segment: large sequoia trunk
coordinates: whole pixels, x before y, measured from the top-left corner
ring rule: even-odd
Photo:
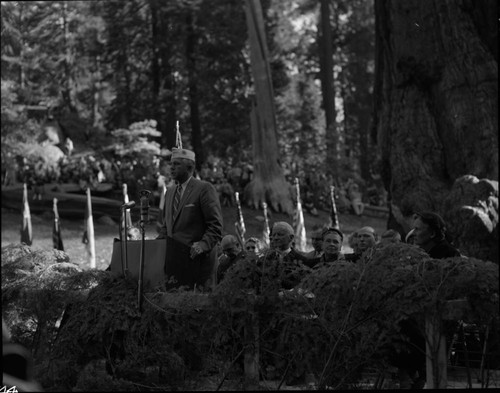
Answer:
[[[464,175],[472,175],[482,179],[498,180],[498,115],[497,12],[497,2],[489,0],[474,1],[466,0],[375,0],[377,55],[376,59],[375,120],[383,164],[382,175],[393,203],[407,220],[406,225],[408,230],[409,217],[416,211],[429,210],[445,213],[442,201],[449,192],[456,179]]]
[[[321,89],[322,89],[323,107],[325,112],[326,126],[327,131],[326,135],[327,155],[327,159],[328,165],[327,172],[332,173],[336,178],[338,175],[338,169],[337,162],[338,158],[337,133],[335,121],[336,117],[333,61],[333,48],[332,31],[330,17],[330,0],[320,0],[320,14],[318,30]]]
[[[255,208],[261,208],[262,202],[266,202],[276,211],[280,211],[291,214],[293,210],[289,188],[279,163],[279,153],[277,139],[274,98],[264,26],[263,12],[259,0],[247,0],[245,8],[250,46],[250,58],[256,98],[251,112],[251,124],[253,151],[254,179],[246,186],[244,193],[246,204]]]

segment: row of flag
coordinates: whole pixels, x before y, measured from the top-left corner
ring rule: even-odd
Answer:
[[[96,267],[94,230],[92,212],[91,193],[88,187],[86,192],[87,198],[85,218],[85,229],[83,234],[82,241],[86,246],[90,267],[94,268]],[[295,243],[297,248],[301,251],[305,251],[307,242],[305,225],[300,195],[299,181],[296,177],[295,181],[296,195],[296,203],[293,222],[293,226],[295,234]],[[33,239],[33,235],[27,189],[27,185],[23,184],[23,212],[21,234],[21,242],[32,246]],[[52,236],[53,248],[64,251],[60,222],[57,205],[57,199],[54,197],[53,204],[54,218]],[[238,191],[235,195],[237,207],[237,219],[235,223],[235,229],[238,240],[242,247],[244,247],[246,230]],[[328,226],[340,229],[337,211],[336,208],[334,186],[330,187],[331,208]],[[262,240],[266,246],[270,246],[270,230],[267,211],[267,205],[264,201],[263,205],[264,221]],[[129,208],[125,212],[124,221],[122,227],[124,232],[121,236],[127,236],[126,230],[132,222]],[[166,188],[163,185],[160,204],[160,215],[163,208]],[[127,189],[127,185],[123,184],[123,198],[125,204],[129,202]]]
[[[85,228],[82,237],[82,241],[86,246],[90,268],[95,268],[96,266],[94,229],[92,213],[92,206],[90,189],[87,187],[86,196]],[[20,233],[21,237],[21,243],[31,246],[33,243],[33,234],[30,211],[27,186],[24,182],[23,189],[23,207],[22,224]],[[53,198],[53,208],[54,218],[52,230],[52,234],[53,248],[59,250],[64,251],[64,246],[62,238],[60,220],[57,204],[58,202],[57,198]],[[126,186],[124,189],[126,193]]]
[[[296,202],[294,210],[293,223],[295,243],[295,247],[301,251],[305,251],[307,242],[305,225],[300,194],[299,180],[296,177],[295,182]],[[237,218],[235,222],[235,227],[237,239],[243,248],[244,247],[246,230],[239,198],[239,193],[235,191],[235,197],[237,208]],[[339,221],[336,207],[335,196],[335,187],[331,185],[330,190],[331,205],[328,226],[340,229]],[[264,226],[262,236],[262,242],[269,248],[270,242],[270,230],[267,212],[267,205],[265,202],[262,204],[264,216]]]
[[[86,202],[85,223],[85,227],[82,238],[82,243],[86,244],[90,268],[96,268],[95,244],[94,227],[93,223],[92,210],[91,193],[88,187],[86,193],[87,198]],[[33,234],[29,204],[27,185],[25,182],[23,185],[23,207],[22,224],[20,233],[21,237],[21,243],[31,246],[33,243]],[[57,204],[57,198],[53,198],[53,209],[54,217],[52,234],[53,248],[64,251],[64,246],[62,238],[60,221]],[[126,209],[124,217],[120,218],[122,231],[121,236],[123,238],[127,236],[127,228],[132,225],[130,209]],[[179,128],[179,123],[177,120],[176,127],[176,148],[182,148],[182,140]],[[123,202],[128,204],[129,200],[128,194],[127,184],[123,184]],[[166,186],[164,184],[161,195],[160,210],[160,215],[163,209],[166,190]]]

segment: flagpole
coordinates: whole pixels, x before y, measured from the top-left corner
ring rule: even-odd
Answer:
[[[237,206],[237,212],[238,218],[236,222],[235,223],[235,227],[238,239],[242,248],[244,248],[245,239],[244,236],[246,231],[242,213],[240,201],[239,196],[239,192],[235,192],[235,198]]]
[[[332,228],[333,227],[337,229],[340,229],[340,227],[337,210],[335,200],[335,188],[332,184],[330,187],[331,205],[331,218],[330,216]]]
[[[87,187],[87,213],[86,222],[88,242],[87,249],[89,256],[89,262],[91,270],[96,268],[95,244],[94,229],[92,213],[92,207],[90,187]]]
[[[21,231],[21,243],[24,243],[30,246],[32,245],[32,227],[30,211],[28,199],[27,183],[23,183],[23,215]]]
[[[125,236],[126,236],[128,227],[132,224],[130,209],[126,209],[124,228],[123,228]],[[122,186],[123,198],[124,204],[127,204],[129,201],[128,191],[128,187],[126,183],[125,182]]]
[[[270,229],[267,214],[267,203],[265,202],[262,203],[263,208],[264,218],[264,229],[263,238],[264,242],[267,246],[268,248],[270,245]]]
[[[294,225],[295,237],[297,248],[301,251],[305,251],[306,244],[307,240],[306,241],[305,225],[302,208],[300,197],[299,179],[295,177],[295,183],[297,198],[296,208],[296,212],[294,218]]]
[[[177,119],[176,124],[176,147],[180,149],[182,149],[182,141],[180,132],[179,127],[179,122]]]
[[[64,248],[61,235],[60,227],[58,210],[57,206],[57,202],[58,202],[57,198],[53,198],[53,207],[54,217],[53,238],[53,246],[54,248],[59,250],[64,251]]]
[[[145,225],[149,219],[149,197],[151,193],[148,189],[139,191],[140,199],[140,219],[141,241],[141,248],[139,268],[138,291],[138,304],[139,312],[143,313],[142,312],[143,294],[143,280],[145,260]]]

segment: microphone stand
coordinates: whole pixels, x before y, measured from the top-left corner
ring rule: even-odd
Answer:
[[[139,312],[143,313],[142,312],[143,283],[145,247],[145,229],[144,224],[148,221],[149,201],[149,197],[152,191],[144,190],[139,191],[140,199],[140,228],[142,237],[141,238],[141,243],[140,266],[139,270],[138,293],[138,302]]]
[[[128,241],[128,225],[127,220],[126,209],[122,207],[123,223],[124,221],[125,226],[124,233],[124,237],[125,259],[124,276],[127,277],[128,273],[128,249],[127,245]]]
[[[127,245],[128,237],[128,229],[127,216],[126,211],[134,206],[136,202],[132,201],[131,202],[125,203],[121,206],[121,216],[119,226],[120,236],[121,250],[121,254],[122,272],[125,278],[128,274],[128,249]],[[125,254],[125,265],[123,262],[123,254]],[[123,240],[123,236],[126,238]]]
[[[123,244],[124,246],[123,237],[123,226],[124,212],[123,208],[120,208],[120,212],[121,212],[120,216],[119,225],[119,237],[121,250],[120,257],[121,262],[122,274],[125,278],[124,261],[123,257],[124,251],[124,249]],[[126,246],[125,249],[126,251]]]

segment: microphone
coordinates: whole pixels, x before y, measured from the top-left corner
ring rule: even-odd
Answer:
[[[124,209],[129,209],[134,207],[135,205],[135,201],[131,201],[126,203],[125,203],[121,205],[121,208]]]
[[[149,204],[149,197],[151,193],[151,191],[147,190],[141,190],[140,192],[139,190],[141,206],[140,207],[140,222],[143,223],[148,222]]]

